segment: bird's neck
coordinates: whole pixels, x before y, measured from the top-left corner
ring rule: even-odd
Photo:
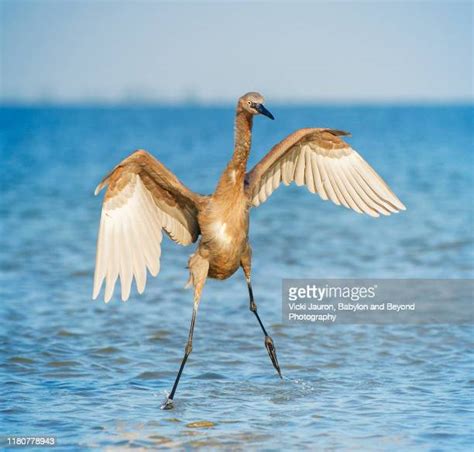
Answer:
[[[243,189],[243,185],[251,146],[251,142],[253,119],[252,115],[238,106],[237,108],[235,122],[235,137],[234,152],[232,157],[220,179],[215,193],[224,192],[237,186]]]
[[[234,153],[231,162],[235,169],[241,169],[245,176],[246,167],[249,156],[251,145],[253,117],[250,113],[238,107],[236,114],[235,125],[235,136]]]

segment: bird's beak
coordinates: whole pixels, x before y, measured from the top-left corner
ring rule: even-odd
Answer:
[[[257,104],[255,107],[258,112],[263,115],[273,120],[275,119],[271,112],[267,110],[263,104]]]

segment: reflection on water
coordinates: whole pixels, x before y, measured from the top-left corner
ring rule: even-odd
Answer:
[[[249,311],[245,284],[240,273],[224,282],[211,281],[206,285],[197,321],[194,348],[178,392],[174,412],[158,409],[170,388],[184,348],[192,306],[191,292],[184,290],[187,257],[192,250],[164,242],[160,277],[149,280],[146,293],[122,304],[117,297],[108,305],[90,299],[100,201],[91,194],[100,177],[137,146],[149,149],[195,191],[210,192],[232,149],[232,109],[4,109],[1,113],[2,193],[0,343],[0,434],[56,435],[60,445],[81,448],[168,447],[299,448],[402,449],[467,449],[473,442],[472,369],[472,326],[464,325],[347,325],[331,326],[281,324],[281,279],[286,278],[374,277],[473,278],[472,214],[472,108],[274,108],[278,122],[255,121],[253,164],[269,146],[297,127],[312,125],[331,126],[353,131],[351,142],[383,175],[409,209],[403,214],[374,220],[325,203],[296,186],[277,191],[265,205],[252,213],[251,236],[254,252],[254,285],[259,310],[275,341],[284,378],[279,380],[268,358],[258,324]]]

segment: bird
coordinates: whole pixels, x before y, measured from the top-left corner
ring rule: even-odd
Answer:
[[[406,209],[404,205],[375,171],[342,137],[351,135],[346,131],[328,128],[303,128],[292,133],[277,144],[248,172],[247,165],[251,148],[253,121],[255,116],[261,115],[273,120],[275,116],[265,107],[263,95],[251,91],[238,98],[235,116],[234,151],[212,194],[204,195],[193,192],[157,159],[145,150],[137,150],[118,164],[97,186],[95,194],[107,187],[103,201],[98,236],[93,291],[93,299],[97,298],[105,281],[104,299],[107,303],[112,297],[117,279],[120,279],[122,301],[129,299],[133,278],[139,294],[144,292],[148,272],[155,277],[160,269],[161,244],[163,232],[176,243],[185,246],[200,241],[188,261],[189,277],[187,285],[194,288],[192,315],[183,357],[171,390],[161,408],[172,409],[177,388],[187,361],[193,349],[193,335],[203,288],[208,277],[224,281],[242,267],[247,286],[250,311],[254,314],[263,334],[265,347],[278,376],[282,378],[274,341],[265,327],[258,312],[251,281],[252,250],[249,241],[249,216],[252,209],[260,206],[282,185],[295,184],[306,188],[323,199],[373,217],[397,213]]]

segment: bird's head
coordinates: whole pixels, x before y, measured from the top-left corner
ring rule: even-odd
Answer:
[[[239,105],[243,110],[248,112],[253,115],[261,114],[273,120],[274,116],[265,108],[264,103],[264,99],[262,95],[256,92],[249,92],[242,96],[239,100]]]

